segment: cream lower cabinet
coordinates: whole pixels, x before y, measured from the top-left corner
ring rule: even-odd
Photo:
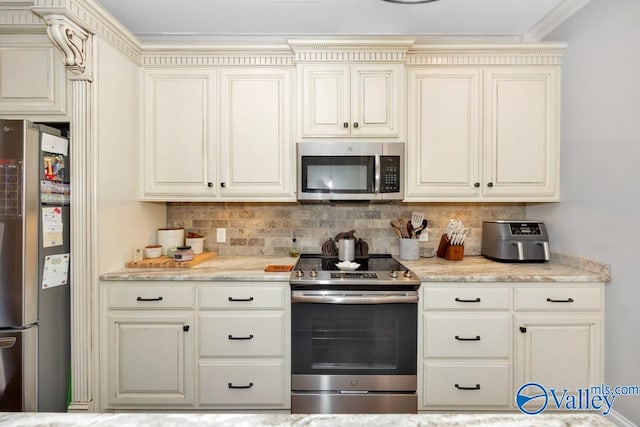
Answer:
[[[144,104],[144,185],[142,199],[147,200],[170,201],[295,201],[294,170],[294,145],[291,139],[293,122],[291,117],[292,105],[293,68],[263,67],[244,67],[240,68],[208,67],[197,68],[149,67],[144,72],[145,99]]]
[[[604,296],[602,283],[476,283],[471,285],[456,283],[429,283],[422,286],[419,358],[419,371],[422,382],[419,386],[419,410],[516,410],[514,396],[518,389],[526,383],[535,382],[549,389],[568,389],[570,393],[579,389],[603,382],[603,320]]]
[[[290,371],[288,283],[230,282],[212,284],[203,282],[103,282],[101,292],[101,403],[104,410],[247,410],[288,409],[290,405]]]
[[[561,390],[565,388],[571,391],[595,385],[601,384],[603,375],[603,288],[597,284],[592,286],[573,287],[563,286],[544,289],[524,287],[516,289],[515,297],[516,321],[516,383],[518,387],[530,382],[538,383],[548,390],[552,388]]]
[[[140,409],[150,407],[174,407],[193,406],[195,393],[194,379],[195,309],[194,286],[155,286],[151,284],[139,285],[115,282],[102,285],[102,303],[101,345],[102,349],[101,384],[102,404],[105,409],[114,408]]]
[[[559,129],[560,71],[559,66],[418,67],[408,70],[408,178],[405,201],[557,201],[559,197]]]
[[[198,381],[198,403],[201,408],[264,409],[290,409],[289,309],[288,284],[277,285],[273,284],[235,283],[231,286],[199,287],[198,332],[198,355],[197,359]]]

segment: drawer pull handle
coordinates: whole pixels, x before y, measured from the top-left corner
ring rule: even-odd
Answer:
[[[138,296],[136,299],[136,301],[142,302],[155,301],[162,301],[163,299],[163,297],[162,296],[155,298],[145,298]]]
[[[456,297],[455,300],[457,302],[474,303],[481,302],[481,299],[478,297],[474,299],[463,299]]]
[[[481,339],[481,337],[480,336],[476,336],[472,338],[468,338],[460,337],[457,335],[455,337],[456,340],[463,341],[480,341]]]
[[[253,297],[245,298],[238,298],[228,297],[228,301],[233,302],[250,302],[254,300],[254,298]]]
[[[459,384],[455,384],[455,388],[456,388],[460,390],[480,390],[480,384],[476,384],[474,387],[470,387],[460,386]]]
[[[231,389],[247,389],[252,388],[254,384],[251,382],[247,385],[240,386],[236,386],[229,382],[228,384],[228,388]]]
[[[228,339],[231,340],[248,340],[253,339],[254,336],[251,333],[250,335],[243,337],[235,337],[232,335],[228,335]]]
[[[558,303],[572,303],[574,302],[573,298],[569,298],[561,300],[549,298],[546,299],[547,302]]]

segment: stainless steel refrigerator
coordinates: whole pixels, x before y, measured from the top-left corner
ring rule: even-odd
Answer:
[[[66,411],[70,372],[70,290],[69,277],[70,247],[69,240],[70,216],[69,201],[70,197],[68,142],[57,129],[23,120],[0,120],[0,411],[28,411],[51,412]]]

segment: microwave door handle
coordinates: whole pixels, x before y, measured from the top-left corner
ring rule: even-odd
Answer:
[[[375,155],[375,159],[374,172],[375,176],[374,185],[374,193],[377,194],[381,193],[381,159],[380,155]]]

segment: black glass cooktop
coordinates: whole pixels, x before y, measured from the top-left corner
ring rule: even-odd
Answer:
[[[364,258],[356,258],[352,261],[361,265],[354,271],[358,272],[377,271],[403,271],[407,269],[389,254],[374,254]],[[295,269],[300,269],[304,271],[308,271],[312,269],[319,271],[340,271],[336,264],[342,262],[336,257],[326,257],[315,254],[301,254]],[[375,278],[372,276],[369,278]]]

